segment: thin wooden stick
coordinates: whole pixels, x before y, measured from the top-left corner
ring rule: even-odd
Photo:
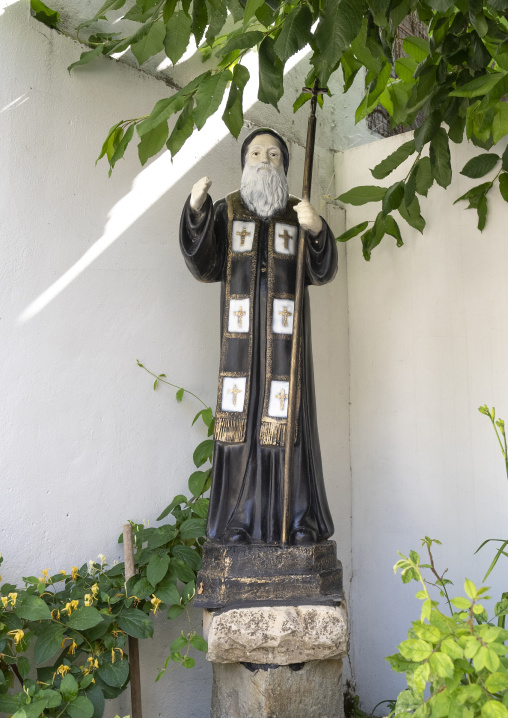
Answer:
[[[128,635],[131,695],[132,718],[142,718],[141,684],[140,677],[140,669],[139,648],[138,639]],[[125,567],[125,576],[126,582],[135,575],[133,543],[132,527],[130,523],[126,523],[123,527],[124,561]]]

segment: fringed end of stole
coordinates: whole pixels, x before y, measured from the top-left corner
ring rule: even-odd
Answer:
[[[242,443],[245,441],[247,421],[245,418],[216,417],[215,423],[214,440],[227,443]]]
[[[282,422],[266,421],[262,421],[260,431],[260,444],[267,446],[285,446],[286,436],[286,428],[287,424]],[[296,426],[295,435],[295,444],[297,440],[297,428]]]

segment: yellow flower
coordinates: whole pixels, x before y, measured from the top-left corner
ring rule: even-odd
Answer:
[[[104,563],[105,563],[106,559],[106,556],[102,554],[99,554],[98,556],[99,560],[100,558],[101,568]]]
[[[65,570],[60,570],[59,573],[60,574],[64,576],[68,574],[67,573]]]
[[[159,606],[159,605],[163,602],[159,599],[153,594],[152,596],[151,603],[154,608],[153,609],[154,615],[158,612]]]
[[[77,644],[73,639],[68,650],[68,654],[74,655],[77,647]]]
[[[73,600],[70,602],[68,602],[63,610],[67,611],[68,616],[70,616],[72,611],[78,608],[79,602],[78,600]]]
[[[10,593],[8,594],[8,598],[11,599],[11,605],[14,606],[16,605],[17,593],[13,592],[15,593]]]
[[[99,592],[99,588],[97,583],[91,587],[91,589],[92,593],[95,598],[98,592]]]
[[[58,667],[58,668],[54,675],[55,677],[57,674],[62,676],[63,677],[71,670],[69,666],[63,664]]]
[[[74,566],[72,568],[72,572],[71,574],[72,580],[76,580],[79,575],[79,571],[78,567]]]
[[[111,651],[112,655],[112,663],[115,663],[116,658],[115,655],[115,651],[114,647]]]
[[[85,606],[89,606],[93,605],[93,598],[92,594],[86,594],[84,598],[84,604]]]
[[[57,620],[61,619],[60,618],[60,611],[57,609],[53,609],[51,612],[51,616]]]
[[[2,601],[3,608],[7,608],[9,601],[8,597],[0,597],[1,603]]]
[[[16,645],[21,641],[24,636],[25,635],[23,630],[19,629],[16,630],[10,631],[9,630],[8,635],[12,635],[14,639]]]

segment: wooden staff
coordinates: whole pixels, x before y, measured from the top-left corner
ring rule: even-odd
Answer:
[[[297,256],[296,285],[293,324],[293,336],[289,387],[288,410],[285,445],[285,459],[283,493],[282,540],[283,545],[289,544],[290,506],[292,481],[294,465],[294,447],[298,407],[297,402],[299,365],[301,361],[301,345],[303,296],[304,292],[305,262],[307,239],[307,232],[300,227],[298,242]],[[303,87],[303,91],[312,93],[311,102],[311,111],[308,124],[306,151],[302,195],[302,199],[310,201],[316,126],[316,114],[317,98],[319,94],[324,94],[327,90],[319,88],[319,82],[316,77],[312,89]]]
[[[132,718],[142,718],[141,688],[140,675],[140,669],[139,648],[138,639],[128,635],[129,660],[130,668],[131,702]],[[123,538],[124,554],[125,576],[126,582],[135,575],[132,528],[131,523],[128,523],[123,526]]]

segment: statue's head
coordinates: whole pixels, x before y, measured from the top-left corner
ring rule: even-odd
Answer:
[[[267,128],[260,128],[251,133],[243,143],[241,152],[242,168],[241,196],[247,207],[256,214],[265,219],[282,210],[286,207],[289,194],[286,176],[289,163],[289,154],[287,146],[282,137],[276,132]]]

